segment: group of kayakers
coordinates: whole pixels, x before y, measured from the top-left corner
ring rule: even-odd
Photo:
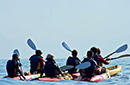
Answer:
[[[106,67],[102,67],[104,63],[105,64],[109,64],[110,63],[110,59],[109,58],[103,59],[101,55],[100,54],[101,52],[99,48],[93,47],[88,51],[87,52],[86,57],[85,57],[82,62],[77,56],[78,55],[78,51],[76,50],[71,51],[72,55],[73,56],[69,56],[67,60],[66,65],[70,65],[74,66],[73,68],[68,70],[68,73],[71,74],[78,72],[80,72],[80,74],[82,77],[82,78],[86,77],[91,78],[93,75],[98,74],[96,75],[106,72]],[[57,75],[59,75],[64,76],[64,72],[62,71],[61,70],[57,64],[55,60],[53,55],[52,54],[48,54],[46,58],[46,63],[44,60],[42,56],[41,57],[42,53],[41,50],[36,50],[34,55],[33,55],[29,58],[30,62],[30,72],[31,74],[35,74],[39,73],[41,74],[40,77],[43,77],[43,73],[45,73],[45,76],[48,77],[57,77]],[[16,54],[13,54],[12,56],[12,60],[9,60],[7,63],[6,68],[8,75],[8,77],[13,77],[18,76],[19,73],[24,79],[26,79],[24,76],[24,75],[20,69],[18,68],[23,65],[19,62],[19,58],[18,56],[20,55]],[[91,66],[87,68],[83,69],[76,69],[75,67],[80,64],[86,62],[86,61],[91,63]]]

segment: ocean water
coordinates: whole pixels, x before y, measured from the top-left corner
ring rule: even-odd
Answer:
[[[42,81],[35,80],[31,81],[24,81],[16,80],[9,78],[2,78],[7,75],[6,70],[6,64],[8,60],[5,60],[1,59],[0,62],[0,85],[15,85],[13,84],[22,85],[24,84],[29,85],[96,85],[94,84],[99,85],[130,85],[130,58],[119,58],[121,59],[112,60],[110,64],[106,66],[109,66],[118,65],[118,64],[122,66],[122,71],[117,74],[117,75],[112,77],[109,79],[99,82],[92,82],[82,81],[66,80],[58,81],[54,82]],[[24,72],[30,71],[29,70],[29,60],[24,59],[22,60],[21,61],[21,62],[23,66],[22,65]],[[61,66],[65,65],[66,59],[56,59],[57,65],[58,63],[60,67]]]

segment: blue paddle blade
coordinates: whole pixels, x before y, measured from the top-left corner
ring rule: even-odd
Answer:
[[[126,44],[122,46],[115,51],[117,53],[125,51],[128,47],[128,45]]]
[[[20,54],[18,50],[19,49],[15,49],[13,52],[13,54],[16,54],[20,56]]]
[[[66,50],[71,51],[71,50],[68,45],[64,42],[62,42],[62,45]]]
[[[91,63],[89,62],[85,62],[83,63],[82,63],[76,66],[75,68],[78,69],[85,69],[91,66]]]
[[[29,39],[28,38],[27,43],[33,50],[36,50],[36,46],[35,45],[31,39]]]

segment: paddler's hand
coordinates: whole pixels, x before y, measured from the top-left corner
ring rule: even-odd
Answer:
[[[110,58],[107,58],[106,61],[110,61]]]
[[[22,65],[20,62],[19,64],[20,68]]]

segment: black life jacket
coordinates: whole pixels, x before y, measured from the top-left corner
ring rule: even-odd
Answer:
[[[56,67],[57,69],[55,62],[53,61],[47,61],[45,64],[44,71],[46,76],[49,77],[56,77]]]
[[[16,64],[14,60],[8,60],[6,67],[7,72],[9,77],[13,77],[16,76],[17,73],[16,70],[17,67],[16,66],[17,62]]]
[[[31,65],[31,68],[32,70],[36,70],[37,68],[40,56],[33,55],[30,60],[31,62],[30,61]]]
[[[76,61],[75,63],[76,59],[73,57],[69,57],[67,61],[67,65],[71,65],[76,66]]]

